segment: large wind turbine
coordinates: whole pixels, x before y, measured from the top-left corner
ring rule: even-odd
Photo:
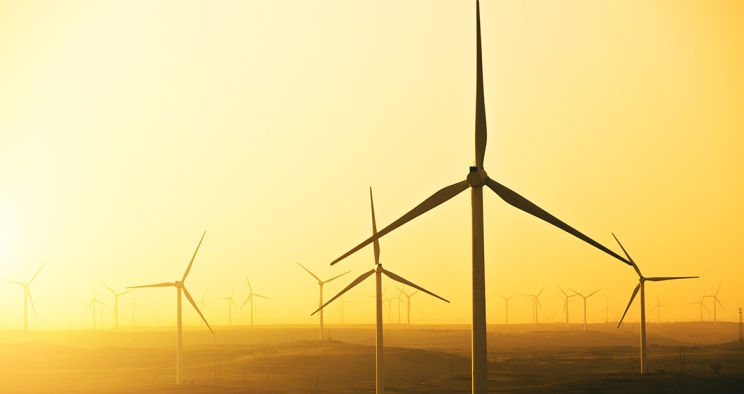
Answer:
[[[629,303],[618,324],[618,328],[619,328],[623,320],[635,297],[640,289],[640,313],[641,317],[640,332],[640,340],[641,350],[640,367],[641,373],[644,373],[644,369],[646,365],[646,338],[645,315],[645,281],[650,281],[654,282],[672,280],[696,278],[700,278],[697,276],[673,277],[644,277],[637,265],[629,255],[615,235],[613,233],[613,236],[616,240],[632,265],[639,277],[639,283],[634,290],[630,299]]]
[[[372,192],[370,187],[370,197],[371,207],[373,240],[374,250],[375,268],[363,274],[318,309],[312,314],[316,313],[373,274],[375,275],[376,299],[376,394],[384,394],[384,388],[383,349],[383,335],[382,300],[382,274],[395,281],[409,286],[433,296],[448,303],[450,302],[425,289],[416,285],[384,268],[380,262],[380,248],[377,235],[377,231]]]
[[[217,299],[220,300],[226,300],[228,305],[229,326],[231,326],[232,314],[232,308],[234,305],[236,309],[240,309],[234,301],[233,298],[235,291],[235,286],[230,296],[228,297]]]
[[[563,312],[565,312],[566,325],[568,326],[570,324],[569,317],[569,304],[572,300],[569,298],[578,296],[575,294],[569,295],[564,292],[558,285],[556,285],[563,294],[564,306]]]
[[[483,206],[483,187],[487,186],[509,204],[543,220],[573,235],[625,263],[631,265],[626,259],[608,249],[545,211],[512,190],[488,177],[483,165],[486,147],[487,134],[483,79],[483,75],[479,7],[480,3],[476,2],[477,67],[475,134],[475,165],[470,167],[466,180],[455,183],[438,191],[407,213],[372,236],[333,261],[331,265],[335,264],[369,244],[424,213],[451,199],[467,189],[471,188],[472,238],[472,336],[472,393],[487,394],[487,358],[484,253]]]
[[[96,330],[96,319],[97,311],[96,313],[95,303],[99,303],[105,306],[107,306],[106,304],[99,300],[98,301],[94,287],[92,283],[93,297],[90,304],[86,307],[86,310],[92,306],[93,306],[93,330]],[[100,327],[103,329],[103,326]]]
[[[318,281],[319,289],[319,309],[323,304],[323,285],[333,280],[350,272],[351,271],[346,272],[324,281],[320,279],[314,274],[305,267],[298,262],[296,263],[310,274],[314,278]],[[320,333],[319,340],[322,341],[324,340],[323,326],[324,320],[323,314],[323,310],[320,310],[319,316],[320,326]]]
[[[508,317],[509,305],[508,303],[510,299],[514,297],[517,293],[514,293],[513,295],[507,298],[504,297],[497,294],[496,295],[501,298],[505,301],[505,324],[508,324]]]
[[[251,284],[246,275],[246,280],[248,284],[249,288],[249,295],[246,300],[240,307],[242,310],[242,308],[249,300],[251,301],[250,306],[250,314],[251,328],[253,328],[254,324],[254,303],[255,297],[270,299],[270,298],[265,296],[254,293],[253,293]]]
[[[583,326],[583,330],[587,332],[586,321],[586,305],[587,299],[602,289],[599,289],[592,293],[586,296],[570,288],[568,288],[572,291],[577,295],[583,298],[584,313]]]
[[[182,306],[181,297],[182,293],[192,305],[212,333],[214,333],[185,286],[185,281],[189,273],[200,246],[207,231],[205,231],[198,244],[194,254],[181,280],[180,281],[160,283],[156,284],[137,286],[132,286],[127,288],[171,287],[175,287],[177,295],[177,375],[176,384],[179,385],[183,382],[183,350],[182,327]]]
[[[723,283],[721,283],[716,291],[713,295],[703,296],[709,298],[713,298],[713,320],[714,324],[717,324],[717,308],[716,304],[718,303],[724,309],[725,309],[718,299],[717,295],[719,291],[722,284]]]
[[[131,289],[122,293],[117,294],[116,292],[115,292],[109,287],[104,283],[102,282],[103,285],[113,294],[115,298],[114,307],[114,312],[115,328],[118,332],[118,301],[119,296],[125,295],[126,294],[134,290],[135,289]]]
[[[37,276],[46,263],[46,261],[31,279],[28,283],[24,283],[17,281],[5,279],[0,279],[4,281],[17,284],[23,287],[24,291],[24,342],[28,342],[28,323],[27,304],[30,300],[34,316],[36,316],[35,308],[33,302],[29,286],[34,280]]]

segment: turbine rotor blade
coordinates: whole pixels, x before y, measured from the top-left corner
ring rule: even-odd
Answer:
[[[21,282],[12,280],[4,279],[0,278],[0,280],[2,280],[8,282],[17,284],[23,286],[25,286],[25,284]]]
[[[542,220],[555,226],[593,246],[615,258],[631,266],[629,261],[607,248],[575,229],[544,210],[517,193],[490,178],[486,178],[486,184],[490,188],[506,202],[511,205]]]
[[[717,297],[714,297],[715,302],[716,302],[724,309],[725,309],[722,304],[718,299]]]
[[[31,279],[28,283],[29,286],[35,279],[39,273],[43,268],[45,266],[46,262],[45,261],[36,273]],[[720,286],[719,287],[720,289]]]
[[[249,280],[248,279],[246,274],[246,280],[249,287],[250,294],[253,294],[252,289],[252,287]]]
[[[576,291],[571,288],[568,289],[570,290],[577,294],[578,295],[583,297],[584,296],[580,293]]]
[[[719,285],[719,286],[716,291],[714,295],[717,295],[719,291],[721,286],[722,286],[722,281]]]
[[[566,291],[563,291],[561,287],[556,284],[556,287],[558,287],[560,291],[564,294],[564,296],[568,297],[568,295],[564,292]]]
[[[253,294],[253,296],[267,299],[271,299],[270,298],[262,295],[257,294]]]
[[[656,277],[646,278],[647,281],[651,281],[656,282],[660,281],[673,280],[684,279],[699,278],[699,276],[687,276],[685,277]]]
[[[204,231],[203,235],[200,240],[189,264],[186,270],[182,279],[182,282],[184,282],[188,275],[192,266],[200,246],[206,233],[206,231]]]
[[[35,307],[33,301],[30,290],[28,287],[25,287],[26,292],[28,296],[29,300],[31,303],[32,308],[35,317],[37,316],[35,311]]]
[[[374,269],[363,274],[356,279],[350,284],[340,292],[312,313],[311,316],[319,311],[324,308],[333,301],[341,296],[355,286],[363,281],[368,277],[375,273]]]
[[[212,333],[214,334],[214,332],[211,328],[211,327],[206,320],[199,309],[188,291],[185,286],[181,289],[183,289],[183,293],[202,319]]]
[[[370,200],[371,206],[372,224],[373,236],[378,234],[377,233],[376,220],[372,193],[372,189],[370,186]],[[374,251],[375,265],[379,265],[380,250],[379,239],[374,239],[373,243]]]
[[[385,269],[381,269],[382,272],[390,278],[400,283],[407,285],[416,289],[423,292],[440,299],[445,302],[449,303],[449,301],[411,282],[395,274],[390,271]]]
[[[242,308],[253,296],[253,294],[251,293],[240,307],[239,309],[243,309]]]
[[[95,304],[95,300],[92,300],[90,304],[84,309],[87,310],[91,307],[90,306]]]
[[[329,282],[342,276],[346,274],[350,273],[350,271],[348,271],[334,277],[323,282],[324,284]]]
[[[487,141],[487,129],[485,105],[484,95],[483,78],[482,53],[480,21],[479,10],[479,2],[476,3],[477,23],[477,74],[476,97],[475,141],[475,166],[482,169]]]
[[[627,258],[631,263],[634,269],[637,273],[639,277],[643,277],[643,276],[640,271],[640,270],[623,246],[620,242],[618,238],[612,232],[613,237],[614,237],[626,256]]]
[[[515,293],[506,300],[508,300],[514,297],[517,293]]]
[[[627,307],[620,320],[617,327],[619,328],[633,301],[635,297],[640,289],[641,284],[639,283],[634,290]]]
[[[465,180],[446,187],[438,191],[408,212],[373,236],[367,239],[340,257],[331,262],[331,265],[334,265],[340,261],[364,247],[375,240],[380,238],[413,219],[443,203],[454,197],[469,187],[469,181]]]
[[[305,270],[312,276],[317,280],[320,282],[322,282],[318,277],[311,272],[305,267],[298,262],[296,263]]]
[[[105,284],[106,283],[101,282],[102,285],[107,288],[110,292],[116,296],[118,295],[109,287]]]
[[[586,298],[588,298],[600,291],[602,289],[599,289],[594,292],[588,295]]]
[[[176,282],[165,282],[163,283],[146,285],[136,286],[131,286],[125,288],[132,289],[140,288],[161,287],[169,287],[176,286]]]

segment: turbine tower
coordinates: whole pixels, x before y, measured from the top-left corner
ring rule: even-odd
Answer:
[[[253,293],[251,284],[246,275],[246,280],[248,284],[249,288],[249,295],[246,300],[240,307],[240,310],[249,300],[251,301],[250,306],[250,316],[251,328],[255,327],[254,326],[254,303],[255,297],[270,299],[270,298],[265,296],[254,293]]]
[[[160,283],[156,284],[137,286],[132,286],[127,288],[140,288],[163,287],[173,287],[176,289],[177,301],[177,366],[176,371],[177,373],[176,384],[181,385],[183,381],[183,349],[182,326],[182,293],[194,308],[212,333],[214,333],[185,286],[185,281],[189,273],[201,244],[206,233],[206,230],[202,236],[189,264],[181,280],[180,281]]]
[[[118,297],[126,294],[134,290],[135,289],[131,289],[124,292],[118,294],[105,284],[106,283],[101,282],[114,296],[115,297],[114,308],[114,322],[115,328],[118,332],[118,326],[119,328],[118,321],[119,314],[118,309]]]
[[[584,304],[583,302],[584,309],[583,330],[587,332],[587,326],[586,328],[587,323],[586,318],[586,305],[587,299],[596,293],[602,289],[600,289],[586,296],[574,290],[569,288],[572,291],[577,295],[583,298]]]
[[[514,297],[517,293],[514,293],[513,295],[507,298],[504,297],[497,294],[496,295],[501,298],[505,301],[505,324],[509,324],[508,321],[509,301],[510,299]]]
[[[645,372],[644,368],[646,367],[646,338],[645,315],[645,281],[650,281],[654,282],[672,280],[696,278],[700,278],[697,276],[675,277],[644,277],[637,265],[629,255],[615,235],[613,235],[635,270],[639,277],[639,283],[634,290],[630,299],[629,303],[618,324],[618,328],[619,328],[623,320],[635,297],[640,289],[640,313],[641,317],[640,330],[640,345],[641,349],[640,366],[641,373]]]
[[[234,286],[234,288],[230,296],[225,298],[221,298],[217,300],[226,300],[228,305],[228,314],[229,322],[228,326],[231,326],[232,314],[232,308],[234,305],[236,309],[240,309],[234,301],[233,298],[235,291],[236,286]]]
[[[350,271],[345,272],[332,278],[328,279],[324,281],[320,279],[314,274],[305,267],[298,262],[296,263],[310,274],[314,278],[318,281],[319,289],[319,307],[323,306],[323,285],[333,280],[350,272]],[[324,340],[323,325],[324,323],[323,310],[320,310],[319,317],[320,327],[319,340],[322,341]]]
[[[93,307],[93,330],[96,330],[96,317],[97,313],[96,311],[95,304],[96,302],[101,304],[105,306],[107,306],[106,304],[97,299],[96,293],[93,284],[92,285],[93,293],[93,297],[90,304],[87,306],[85,310],[89,309],[92,305]]]
[[[415,295],[418,291],[419,290],[417,290],[410,294],[406,293],[403,289],[399,288],[398,289],[401,293],[401,294],[406,296],[406,301],[404,302],[407,308],[407,324],[406,328],[408,329],[410,325],[411,304],[411,297]]]
[[[564,292],[558,285],[556,285],[563,294],[562,298],[564,302],[564,306],[563,311],[565,314],[566,325],[569,326],[569,302],[574,301],[569,298],[578,296],[575,294],[569,295]]]
[[[382,264],[380,264],[380,246],[376,237],[371,241],[374,245],[374,256],[375,268],[365,273],[360,276],[335,296],[313,313],[314,314],[372,275],[375,274],[376,298],[375,297],[376,309],[376,394],[384,394],[383,342],[383,325],[382,310],[383,306],[382,289],[382,274],[397,282],[411,287],[440,299],[448,303],[448,301],[425,289],[416,285],[409,281],[383,268]],[[370,187],[370,197],[372,221],[372,231],[373,237],[378,234],[376,224],[375,214],[372,194],[372,190]]]
[[[662,307],[665,308],[670,309],[669,307],[664,305],[660,304],[658,296],[656,293],[657,303],[650,311],[652,312],[655,308],[657,311],[657,324],[660,324],[660,310]]]
[[[483,165],[486,147],[487,134],[484,92],[479,7],[479,2],[476,2],[476,96],[475,137],[475,165],[470,167],[466,179],[439,190],[410,211],[372,236],[333,261],[331,265],[335,264],[369,244],[408,222],[456,196],[467,189],[471,188],[472,240],[472,322],[471,326],[472,362],[472,393],[477,394],[486,394],[488,390],[487,385],[487,364],[485,274],[484,270],[483,187],[487,186],[507,203],[521,210],[545,221],[567,232],[629,265],[630,262],[545,211],[515,192],[488,176]]]
[[[718,299],[717,295],[719,291],[722,284],[723,283],[721,283],[716,291],[713,295],[703,296],[709,298],[713,298],[713,320],[714,324],[717,324],[717,308],[716,304],[718,303],[723,309],[725,309]]]
[[[35,308],[34,306],[29,286],[34,280],[37,276],[46,263],[45,261],[39,269],[29,282],[25,283],[17,281],[5,279],[0,279],[4,281],[17,284],[23,287],[24,291],[24,342],[28,342],[28,315],[27,311],[28,301],[30,301],[35,318],[36,316]]]

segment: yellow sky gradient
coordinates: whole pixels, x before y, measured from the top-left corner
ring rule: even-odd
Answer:
[[[207,319],[214,325],[227,324],[225,298],[237,284],[236,297],[241,304],[248,292],[244,276],[249,275],[255,291],[272,298],[259,303],[264,323],[313,323],[318,286],[295,262],[326,278],[350,269],[353,273],[327,286],[328,297],[374,264],[371,247],[330,268],[329,263],[371,234],[368,188],[373,187],[380,229],[440,188],[464,179],[473,160],[475,97],[475,5],[473,1],[46,2],[0,2],[0,277],[27,281],[44,261],[49,262],[31,288],[38,316],[29,320],[32,330],[90,326],[91,282],[108,305],[113,301],[100,281],[114,288],[180,279],[203,230],[208,232],[186,285],[196,299],[207,293]],[[647,276],[701,275],[698,280],[648,284],[649,309],[657,296],[667,307],[661,320],[697,320],[700,309],[690,304],[722,283],[718,319],[736,321],[742,303],[744,240],[744,3],[736,1],[514,2],[481,2],[485,91],[489,136],[485,162],[489,175],[611,249],[620,252],[610,233],[616,233]],[[494,294],[533,293],[548,284],[541,299],[545,314],[560,318],[562,305],[555,285],[587,292],[602,288],[589,302],[590,323],[607,302],[614,311],[623,310],[638,279],[632,269],[543,222],[513,208],[486,189],[485,214],[488,323],[503,323],[503,302]],[[384,267],[448,299],[450,306],[422,294],[414,297],[414,314],[431,313],[428,322],[468,323],[470,314],[470,206],[467,192],[381,239]],[[144,289],[137,298],[148,317],[159,312],[163,324],[175,324],[174,290]],[[7,328],[21,328],[22,288],[0,282],[0,306]],[[360,324],[373,322],[372,281],[349,293],[347,315]],[[511,303],[511,322],[531,321],[531,301],[519,295]],[[198,315],[187,307],[185,324],[197,324]],[[572,304],[572,321],[579,323],[580,303]],[[637,300],[626,319],[638,321]],[[123,310],[123,324],[130,324],[129,310]]]

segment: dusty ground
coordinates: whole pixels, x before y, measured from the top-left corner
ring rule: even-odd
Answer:
[[[35,332],[31,334],[32,343],[22,344],[22,332],[0,330],[0,393],[127,393],[131,392],[236,393],[374,393],[374,331],[372,326],[330,326],[333,342],[317,342],[317,328],[313,326],[264,326],[253,329],[219,327],[215,336],[198,327],[190,327],[184,334],[186,387],[175,387],[175,330],[171,327],[109,331],[67,331]],[[611,324],[591,325],[586,333],[580,327],[557,324],[489,326],[489,387],[491,392],[621,393],[626,392],[668,393],[695,392],[744,393],[744,343],[737,343],[738,325],[730,323],[674,323],[649,326],[648,365],[653,374],[639,375],[637,325],[618,330]],[[409,330],[393,325],[385,330],[386,392],[403,393],[470,392],[470,334],[467,326],[412,326]],[[713,364],[721,364],[720,373],[713,373]]]

